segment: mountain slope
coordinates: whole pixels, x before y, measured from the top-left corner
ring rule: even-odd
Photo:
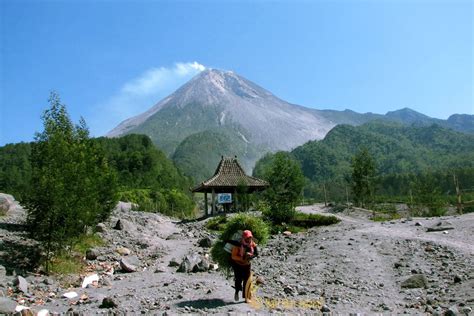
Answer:
[[[205,160],[207,164],[214,161],[208,157],[218,158],[222,155],[238,155],[239,160],[248,170],[252,168],[257,160],[269,151],[290,150],[309,141],[322,139],[335,125],[346,124],[357,126],[375,120],[398,122],[406,125],[429,126],[434,123],[466,133],[474,134],[474,115],[454,115],[447,120],[434,119],[407,108],[390,112],[384,115],[369,113],[360,114],[350,110],[341,111],[312,109],[292,104],[280,99],[256,84],[230,71],[209,69],[200,73],[173,93],[142,114],[126,120],[109,132],[107,136],[112,137],[132,133],[145,134],[171,158],[179,147],[179,153],[174,154],[175,163],[185,163],[187,174],[197,176],[200,180],[206,172],[212,174],[213,168],[190,170],[190,166],[197,166],[189,161]],[[212,141],[216,141],[210,152],[205,149]],[[232,146],[224,142],[232,142]]]
[[[320,116],[312,110],[283,101],[259,86],[232,72],[211,69],[202,72],[171,95],[158,103],[148,111],[136,117],[123,122],[107,135],[114,136],[130,133],[143,133],[149,135],[156,144],[171,154],[181,141],[189,135],[209,129],[225,127],[231,129],[245,141],[251,144],[265,147],[269,150],[290,149],[309,140],[322,138],[335,124]]]

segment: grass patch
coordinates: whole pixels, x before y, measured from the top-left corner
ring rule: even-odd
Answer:
[[[82,272],[85,266],[81,256],[75,255],[65,252],[64,252],[54,257],[50,262],[49,269],[49,273],[55,275],[59,275],[78,274]]]
[[[285,231],[289,231],[293,233],[305,232],[307,230],[306,228],[293,225],[288,225],[284,223],[280,224],[282,225],[272,225],[271,228],[271,234],[280,234]]]
[[[61,275],[78,274],[84,271],[85,265],[83,258],[87,250],[91,249],[91,248],[103,246],[105,243],[98,235],[94,234],[90,234],[86,235],[82,235],[73,241],[72,246],[69,251],[62,251],[49,261],[49,273],[55,275]]]
[[[381,222],[395,220],[402,218],[400,217],[402,216],[396,213],[379,213],[372,217],[373,222],[374,221],[377,222]]]
[[[87,250],[95,247],[99,247],[105,245],[105,243],[98,235],[94,234],[87,234],[89,235],[85,235],[81,236],[73,242],[72,252],[78,252],[82,254],[85,254]]]

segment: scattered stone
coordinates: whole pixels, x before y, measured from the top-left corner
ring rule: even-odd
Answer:
[[[130,256],[128,257],[122,257],[120,261],[120,266],[124,272],[128,272],[128,273],[137,271],[139,264],[139,259],[135,256]]]
[[[459,275],[455,275],[454,277],[454,281],[455,283],[459,283],[462,282],[463,279],[461,275],[457,274]]]
[[[98,223],[95,228],[96,232],[100,232],[102,233],[106,231],[106,225],[103,223]]]
[[[201,256],[197,254],[192,254],[186,256],[181,263],[177,271],[178,272],[198,272],[194,270],[195,266],[199,264],[202,260]]]
[[[28,293],[28,289],[29,285],[25,278],[24,278],[21,276],[17,276],[14,281],[14,285],[17,286],[17,289],[22,292],[26,294]]]
[[[198,243],[200,247],[207,248],[213,247],[212,246],[212,239],[209,237],[205,237],[201,239],[200,239]]]
[[[114,227],[114,229],[119,230],[123,230],[124,228],[124,226],[121,220],[119,219],[116,223]]]
[[[283,235],[288,236],[292,235],[292,232],[290,231],[285,231],[284,230]]]
[[[446,316],[458,316],[459,314],[459,312],[456,306],[454,305],[450,307],[449,308],[444,314]]]
[[[412,288],[410,289],[417,288],[427,288],[428,286],[428,282],[426,278],[423,274],[416,274],[403,281],[401,285],[402,288]]]
[[[11,208],[12,209],[14,206],[14,202],[15,200],[13,196],[8,194],[0,193],[0,214],[7,214]]]
[[[83,281],[82,286],[80,287],[85,288],[89,285],[97,285],[99,280],[99,278],[98,274],[91,274],[93,275],[86,276]]]
[[[200,262],[199,262],[192,268],[192,272],[205,272],[209,270],[210,268],[210,264],[208,259],[206,258],[202,258]]]
[[[71,299],[77,297],[78,295],[78,293],[73,291],[65,293],[62,296],[65,298]]]
[[[422,226],[424,225],[420,222],[416,222],[415,225],[416,226]]]
[[[116,250],[116,252],[123,256],[127,256],[131,254],[131,250],[125,247],[118,247]]]
[[[4,314],[8,315],[13,314],[15,313],[15,309],[17,305],[17,303],[11,299],[6,297],[0,297],[0,314]]]
[[[3,284],[7,282],[5,282],[6,274],[6,268],[2,265],[0,265],[0,284]]]
[[[36,315],[37,316],[49,316],[50,314],[48,310],[47,309],[43,309],[39,311],[38,312]]]
[[[434,232],[450,230],[455,229],[449,221],[441,221],[431,227],[427,228],[427,232]]]
[[[173,257],[170,261],[168,265],[168,266],[173,267],[180,266],[180,264],[177,259]]]
[[[111,298],[109,297],[105,297],[102,301],[101,306],[100,304],[99,308],[114,308],[118,306],[116,302]]]
[[[322,306],[320,311],[324,313],[328,313],[331,312],[331,311],[327,305],[324,305]]]
[[[97,258],[99,255],[100,254],[98,250],[96,249],[88,249],[86,252],[86,259],[89,260],[93,260],[97,259]]]

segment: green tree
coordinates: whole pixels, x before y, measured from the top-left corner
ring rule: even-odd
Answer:
[[[356,205],[364,207],[370,202],[373,196],[374,190],[375,163],[367,148],[364,147],[353,157],[351,166],[352,170],[351,185],[354,198]]]
[[[269,210],[265,215],[271,219],[273,223],[278,224],[284,223],[289,223],[295,214],[295,207],[301,195],[305,180],[299,163],[295,160],[286,152],[278,152],[272,157],[270,162],[263,171],[262,178],[269,182],[269,188],[263,194],[264,198],[269,204]]]
[[[413,216],[441,216],[445,214],[446,210],[444,206],[441,190],[439,185],[439,181],[433,174],[425,173],[423,174],[419,174],[414,179],[410,186],[413,194],[413,204],[409,205]]]
[[[31,150],[32,182],[31,190],[25,202],[28,210],[28,225],[33,236],[42,243],[47,255],[47,263],[51,258],[51,254],[55,251],[63,249],[79,236],[85,233],[87,226],[94,225],[108,216],[117,201],[116,196],[116,179],[115,174],[109,167],[107,161],[102,153],[89,138],[88,130],[83,118],[78,126],[73,125],[67,113],[65,105],[61,103],[58,94],[52,92],[49,99],[50,107],[43,115],[44,131],[37,134]]]

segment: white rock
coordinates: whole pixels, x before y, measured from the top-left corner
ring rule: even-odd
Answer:
[[[89,284],[93,284],[93,282],[97,282],[99,281],[99,277],[98,274],[91,274],[93,275],[86,276],[83,281],[82,284],[82,288],[86,288]]]
[[[48,310],[47,309],[44,309],[40,310],[37,314],[37,316],[48,316],[50,315]]]
[[[24,310],[28,310],[30,308],[22,305],[17,305],[19,306],[16,306],[15,310],[16,312],[20,312]]]
[[[68,292],[63,294],[63,297],[70,299],[74,298],[78,296],[78,293],[73,291],[72,292]]]

